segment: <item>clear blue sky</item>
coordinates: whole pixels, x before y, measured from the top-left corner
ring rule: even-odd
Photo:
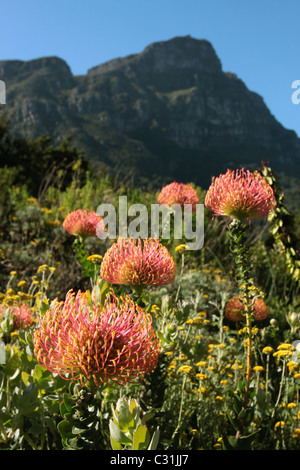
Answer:
[[[211,42],[223,66],[223,70],[236,73],[244,82],[249,89],[261,95],[271,112],[284,127],[295,130],[300,138],[300,105],[293,104],[291,98],[293,91],[291,87],[292,82],[300,79],[300,33],[299,0],[119,0],[18,0],[2,0],[0,7],[0,60],[14,59],[29,60],[44,56],[58,56],[66,61],[75,75],[84,74],[90,68],[111,59],[141,52],[150,43],[188,34],[197,39],[206,39]]]

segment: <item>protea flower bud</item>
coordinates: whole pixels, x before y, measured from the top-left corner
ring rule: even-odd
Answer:
[[[239,296],[233,296],[227,303],[225,309],[225,317],[232,321],[245,321],[246,318],[243,312],[244,310],[244,305]],[[253,310],[254,319],[258,321],[266,319],[268,315],[268,310],[264,300],[260,297],[256,297],[254,301]]]

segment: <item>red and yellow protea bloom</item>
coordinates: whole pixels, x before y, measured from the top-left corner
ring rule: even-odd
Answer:
[[[17,306],[12,306],[6,307],[6,304],[0,304],[0,318],[2,317],[7,307],[9,310],[9,314],[13,319],[12,329],[24,329],[30,327],[34,324],[35,320],[33,313],[31,309],[28,305],[24,304]]]
[[[213,211],[216,216],[225,215],[241,221],[254,218],[265,218],[275,207],[275,198],[274,193],[271,187],[261,175],[257,172],[252,173],[243,169],[234,171],[228,169],[226,173],[216,178],[214,177],[205,197],[205,205]]]
[[[63,223],[63,228],[72,235],[77,236],[84,238],[91,237],[95,237],[101,233],[103,233],[105,229],[105,225],[102,217],[92,210],[91,211],[87,210],[79,209],[69,213],[66,217]]]
[[[128,238],[128,239],[119,238],[108,250],[103,258],[100,275],[106,281],[113,284],[131,285],[137,287],[147,285],[151,285],[158,286],[170,284],[174,281],[176,274],[176,266],[173,258],[166,247],[161,244],[158,240],[149,238],[145,240]]]
[[[163,187],[157,198],[158,203],[162,205],[171,206],[177,204],[183,207],[188,204],[192,204],[192,211],[196,211],[196,205],[199,204],[199,199],[196,191],[191,184],[187,184],[175,182],[173,182]]]
[[[113,293],[107,297],[102,307],[98,301],[92,299],[89,291],[76,293],[69,291],[64,302],[54,301],[50,309],[39,320],[40,328],[34,331],[34,353],[39,364],[53,373],[57,373],[64,379],[76,381],[80,381],[82,385],[88,382],[98,386],[101,382],[109,383],[114,382],[121,385],[142,380],[145,374],[154,369],[157,363],[159,351],[159,341],[153,329],[151,316],[145,312],[128,297],[118,300]]]
[[[225,309],[225,317],[232,321],[246,321],[245,308],[244,303],[242,302],[240,297],[234,295],[227,303]],[[256,321],[260,321],[265,320],[268,316],[268,310],[265,301],[261,297],[257,297],[254,299],[253,310],[253,316]]]

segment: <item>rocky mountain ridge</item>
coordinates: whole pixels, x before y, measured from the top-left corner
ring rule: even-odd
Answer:
[[[112,60],[89,69],[85,75],[74,76],[65,61],[56,57],[48,57],[27,61],[0,61],[0,79],[5,81],[7,94],[6,105],[1,107],[3,114],[10,119],[11,130],[15,136],[36,137],[43,134],[50,135],[57,143],[67,136],[72,135],[74,145],[85,152],[89,160],[95,165],[102,163],[126,176],[128,172],[135,173],[138,182],[178,180],[192,181],[205,187],[209,184],[212,176],[228,169],[241,166],[258,167],[262,160],[269,161],[274,170],[289,175],[300,177],[300,141],[295,132],[285,129],[270,112],[260,95],[249,90],[235,74],[225,72],[210,42],[185,36],[151,44],[140,53]]]

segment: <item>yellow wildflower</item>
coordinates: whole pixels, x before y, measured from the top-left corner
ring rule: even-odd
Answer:
[[[268,346],[264,348],[263,347],[262,353],[265,354],[271,354],[273,352],[273,348],[269,346]]]
[[[102,260],[102,256],[98,254],[92,254],[94,255],[90,255],[87,259],[89,261],[94,263],[98,262]]]
[[[292,361],[291,361],[287,363],[287,365],[289,369],[290,372],[294,372],[294,371],[298,370],[299,364]]]
[[[298,428],[294,430],[293,433],[292,437],[295,438],[300,438],[300,428]]]
[[[279,357],[292,356],[292,351],[288,350],[281,349],[276,352],[274,353],[273,354],[274,357]]]
[[[207,313],[203,311],[199,311],[201,312],[198,312],[198,316],[202,317],[206,317],[207,315]]]
[[[21,281],[16,285],[21,288],[23,287],[26,287],[27,286],[27,282],[24,280]]]
[[[180,367],[177,372],[179,373],[183,373],[187,374],[194,373],[194,371],[192,367],[187,365],[184,365]]]
[[[253,369],[255,371],[262,371],[265,369],[261,366],[254,366]]]
[[[183,253],[186,251],[187,245],[183,244],[179,244],[181,245],[178,245],[175,249],[176,252]]]
[[[48,269],[49,268],[47,264],[43,264],[45,265],[40,265],[38,268],[37,272],[40,273],[46,272]]]
[[[15,291],[11,288],[10,288],[6,291],[6,295],[9,296],[11,296],[15,294]]]
[[[288,343],[282,343],[276,348],[279,350],[286,350],[293,349],[293,348],[292,344]]]
[[[155,305],[152,305],[151,309],[151,313],[158,313],[156,312],[160,311],[160,309],[157,305],[153,304]]]
[[[186,323],[188,324],[195,325],[197,326],[202,324],[203,322],[204,321],[200,318],[198,317],[196,318],[192,318],[187,320]]]
[[[197,373],[196,376],[196,378],[200,379],[198,380],[203,380],[207,379],[207,375],[203,373]]]
[[[196,363],[196,366],[201,367],[206,367],[207,366],[207,362],[205,361],[198,361],[200,362]]]

